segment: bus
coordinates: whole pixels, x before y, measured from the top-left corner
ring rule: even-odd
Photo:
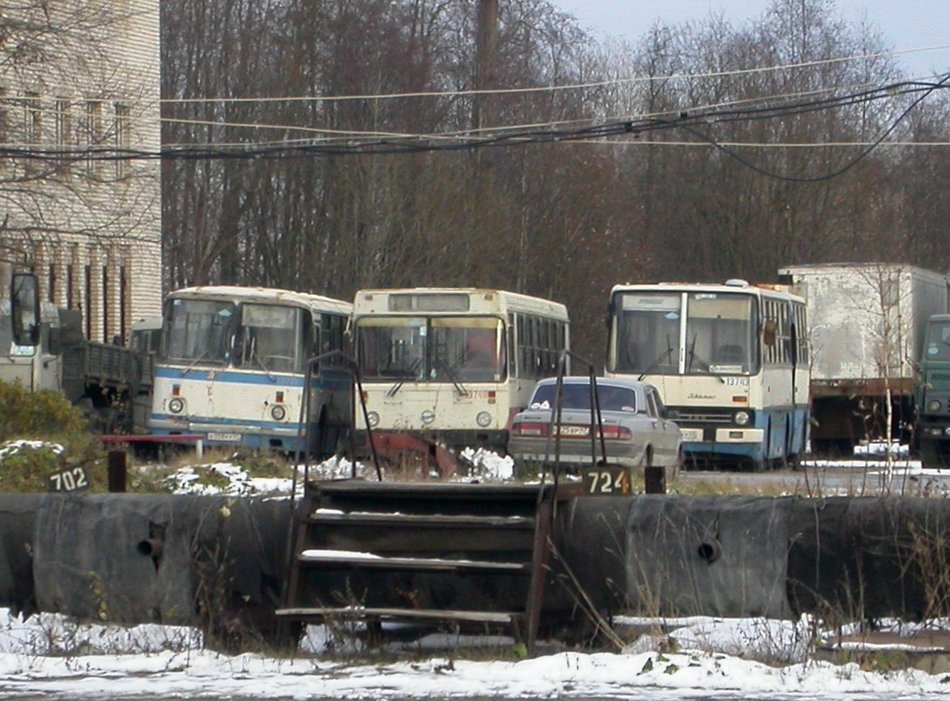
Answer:
[[[354,300],[352,323],[355,356],[360,373],[367,417],[373,436],[384,440],[387,435],[412,434],[454,450],[466,447],[483,448],[506,454],[510,418],[526,406],[537,379],[556,374],[561,351],[569,349],[569,321],[566,306],[553,301],[496,289],[456,288],[360,289]],[[356,430],[365,434],[366,426],[361,411],[356,412]]]
[[[231,286],[205,286],[180,289],[169,294],[164,305],[160,351],[154,361],[154,383],[149,432],[154,435],[194,434],[204,436],[205,445],[228,445],[293,452],[332,454],[335,446],[328,445],[352,424],[350,371],[342,363],[326,362],[313,374],[306,426],[299,425],[309,359],[344,347],[344,334],[351,307],[350,303],[317,295],[278,289]],[[329,442],[324,445],[304,445],[309,427],[310,438]]]
[[[755,286],[741,280],[730,280],[723,284],[662,283],[617,285],[610,292],[606,375],[639,378],[656,386],[681,427],[686,464],[761,469],[784,463],[795,464],[807,450],[809,423],[809,344],[804,300],[779,286]]]
[[[129,347],[149,356],[154,356],[159,352],[161,345],[162,319],[159,315],[154,317],[146,317],[133,322],[128,343]]]

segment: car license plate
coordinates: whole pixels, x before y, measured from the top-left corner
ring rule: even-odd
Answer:
[[[703,439],[703,430],[700,428],[681,428],[681,437],[683,442],[701,442]]]
[[[558,426],[558,434],[562,436],[573,437],[585,437],[589,435],[589,427],[585,426],[568,425]]]
[[[211,441],[234,442],[240,442],[241,434],[237,433],[209,432],[207,435],[207,440]]]
[[[583,471],[583,482],[586,493],[590,495],[607,495],[614,496],[631,494],[632,486],[628,469],[617,466],[606,466]]]

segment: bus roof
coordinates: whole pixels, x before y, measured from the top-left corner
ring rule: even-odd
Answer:
[[[492,305],[499,312],[519,311],[540,314],[566,320],[568,319],[568,310],[564,304],[539,297],[498,289],[467,287],[416,287],[412,288],[380,288],[362,289],[357,292],[354,301],[354,314],[367,313],[392,313],[387,309],[380,309],[373,299],[378,296],[388,297],[393,294],[412,294],[427,295],[450,294],[463,294],[476,297],[480,296],[486,299],[491,296],[498,301]]]
[[[672,291],[721,292],[744,293],[756,296],[777,296],[782,298],[804,303],[804,298],[791,292],[789,286],[780,284],[750,284],[741,280],[731,280],[724,283],[665,282],[655,283],[637,283],[617,284],[611,290],[611,298],[616,292],[635,291],[656,291],[663,290]]]
[[[282,302],[297,306],[322,309],[348,315],[353,306],[348,302],[314,294],[274,288],[220,285],[222,286],[201,286],[182,288],[168,294],[167,299],[199,299],[203,298],[234,301],[238,303],[251,301],[262,302]]]

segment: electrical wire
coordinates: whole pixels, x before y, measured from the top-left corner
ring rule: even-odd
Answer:
[[[635,138],[642,134],[661,131],[681,130],[699,141],[721,150],[735,160],[763,175],[796,182],[816,182],[841,175],[862,160],[885,140],[918,104],[938,89],[945,89],[950,79],[949,74],[936,83],[906,82],[894,83],[846,93],[795,100],[780,100],[775,104],[686,111],[677,114],[550,128],[545,127],[512,128],[479,134],[465,133],[431,135],[366,132],[268,143],[200,144],[167,145],[156,151],[102,147],[34,149],[8,145],[0,146],[0,157],[49,160],[194,159],[263,159],[372,154],[416,153],[579,141],[606,140],[614,137]],[[731,144],[716,139],[711,130],[717,125],[753,120],[772,120],[817,111],[852,107],[904,96],[914,96],[913,100],[881,134],[848,163],[834,171],[818,176],[790,176],[770,171],[740,155]]]
[[[878,52],[785,64],[691,74],[667,74],[659,76],[638,76],[575,84],[519,88],[437,91],[423,91],[396,93],[320,96],[247,97],[163,98],[161,104],[216,103],[233,104],[246,103],[302,102],[336,102],[361,100],[378,101],[401,99],[503,95],[518,95],[596,89],[612,86],[675,80],[691,80],[742,76],[822,66],[950,49],[950,44],[913,49]]]

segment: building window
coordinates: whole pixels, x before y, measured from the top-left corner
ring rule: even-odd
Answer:
[[[71,101],[65,97],[58,97],[55,101],[55,136],[56,144],[61,152],[61,159],[58,164],[60,170],[65,171],[69,169],[72,158],[71,150],[74,143],[72,128],[72,122]]]
[[[95,153],[102,140],[102,107],[101,102],[94,100],[86,101],[83,133],[85,145],[87,151],[86,162],[86,170],[88,175],[98,175],[100,161],[95,157]]]
[[[120,332],[123,339],[127,340],[129,337],[128,321],[130,316],[129,301],[129,278],[127,266],[124,264],[119,267],[119,314]]]
[[[24,142],[29,145],[34,146],[38,146],[42,144],[42,114],[40,98],[38,93],[32,92],[26,92],[24,95]]]
[[[86,308],[82,310],[85,322],[85,328],[86,338],[91,340],[93,338],[92,333],[92,287],[93,283],[92,278],[92,266],[87,264],[84,269],[85,281],[85,293],[84,298],[86,301]]]
[[[23,143],[35,149],[43,144],[42,132],[42,107],[39,94],[34,92],[25,92],[23,100],[24,113],[23,118]],[[35,158],[26,158],[24,161],[26,173],[31,174],[36,173],[39,169],[39,161]]]
[[[57,284],[56,267],[55,263],[50,263],[48,266],[48,299],[50,302],[55,304],[56,300]]]
[[[111,329],[109,321],[109,316],[111,308],[110,301],[110,280],[108,266],[104,264],[101,269],[101,276],[102,308],[101,312],[102,320],[102,337],[104,341],[110,340],[110,335]]]
[[[10,111],[8,91],[5,87],[0,87],[0,145],[7,147],[11,146],[10,127]],[[0,160],[0,172],[4,172],[9,167],[10,161],[5,157]]]
[[[74,267],[73,263],[68,263],[66,267],[66,293],[67,297],[66,302],[66,307],[70,309],[74,309],[74,288],[75,284]]]
[[[115,111],[115,123],[114,127],[115,135],[115,146],[118,158],[115,161],[115,175],[118,180],[124,177],[128,174],[128,163],[127,156],[131,145],[130,126],[130,117],[131,113],[128,105],[123,103],[116,103],[114,107]]]

